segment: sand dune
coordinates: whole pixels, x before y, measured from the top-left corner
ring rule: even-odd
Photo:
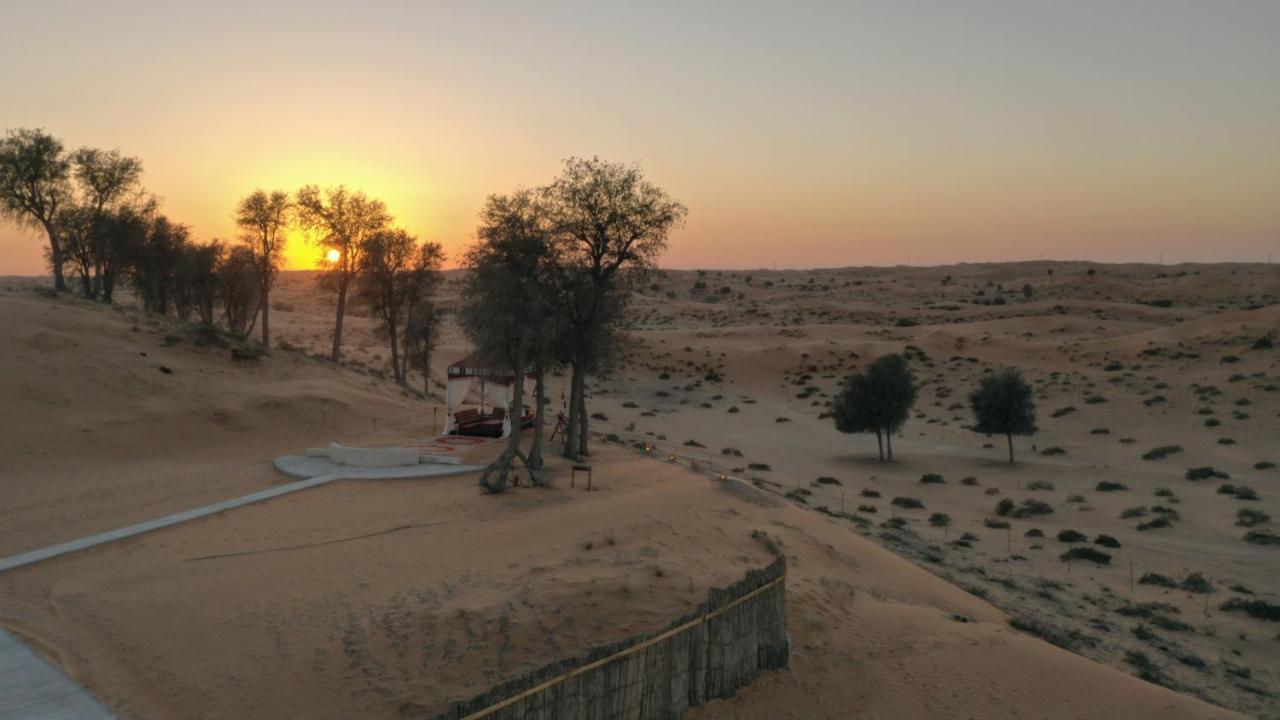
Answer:
[[[691,717],[1232,717],[1191,694],[1255,716],[1275,715],[1279,659],[1274,624],[1217,609],[1237,585],[1276,603],[1276,548],[1242,543],[1234,512],[1245,504],[1279,516],[1274,469],[1252,469],[1275,452],[1280,375],[1276,352],[1250,351],[1249,343],[1280,325],[1276,302],[1280,273],[1268,266],[1172,268],[1105,266],[1090,280],[1081,264],[1015,265],[667,274],[639,299],[642,320],[626,368],[593,386],[594,429],[740,469],[744,491],[617,443],[597,444],[598,492],[517,489],[500,497],[481,496],[471,476],[385,484],[344,482],[0,575],[0,624],[22,634],[126,717],[422,717],[525,668],[661,624],[771,555],[751,531],[774,536],[788,557],[793,666]],[[41,297],[21,288],[0,292],[0,369],[5,376],[0,451],[5,464],[0,552],[8,554],[283,482],[267,470],[270,457],[328,440],[386,444],[433,433],[432,407],[369,374],[386,355],[367,318],[349,318],[349,366],[340,370],[309,356],[326,347],[329,312],[306,274],[285,274],[272,321],[291,349],[247,365],[139,313]],[[821,413],[843,374],[907,344],[917,347],[921,398],[889,465],[873,462],[874,440],[839,435]],[[1020,445],[1021,463],[1005,465],[1001,445],[967,431],[963,396],[984,370],[1006,362],[1023,366],[1038,388],[1042,433]],[[1122,543],[1112,567],[1090,568],[1059,562],[1061,529],[1110,534]],[[982,524],[1001,498],[1044,498],[1055,513],[994,530]],[[1129,564],[1178,579],[1201,571],[1215,587],[1210,595],[1129,582]],[[1180,519],[1169,528],[1139,532],[1125,508],[1173,502],[1159,488],[1174,490]],[[1224,480],[1186,481],[1185,469],[1211,464],[1262,496],[1248,503],[1217,492]],[[1010,617],[1041,622],[1078,639],[1079,656],[1012,629]],[[1173,631],[1116,611],[1157,601],[1168,606],[1155,614],[1189,626]],[[467,350],[451,326],[435,369]],[[1134,651],[1149,659],[1164,687],[1135,677]],[[1175,443],[1184,451],[1160,462],[1140,459],[1151,447]],[[995,282],[1015,291],[1002,306],[967,302],[993,296]],[[947,534],[925,522],[937,510],[954,517]],[[924,510],[894,510],[893,496],[918,497]],[[842,504],[855,521],[814,512]],[[1125,484],[1125,492],[1097,492],[1103,479]],[[945,484],[919,484],[925,472],[942,474]],[[1169,297],[1172,309],[1135,303]],[[1034,302],[1021,299],[1024,282],[1034,284]]]

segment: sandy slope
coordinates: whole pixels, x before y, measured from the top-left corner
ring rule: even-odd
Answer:
[[[1048,298],[996,308],[955,302],[993,278],[1011,288],[1043,277],[1042,267],[977,266],[949,269],[756,274],[756,278],[672,273],[641,301],[646,318],[628,370],[595,387],[596,428],[721,460],[720,447],[740,447],[742,472],[772,489],[807,488],[805,503],[727,492],[720,482],[621,447],[602,447],[596,460],[601,492],[517,490],[498,498],[479,496],[470,477],[382,484],[340,483],[0,576],[0,623],[23,634],[128,717],[418,717],[520,670],[604,641],[656,627],[770,554],[749,536],[758,529],[780,539],[789,559],[794,665],[695,717],[1226,717],[1229,713],[1129,675],[1122,652],[1143,647],[1173,685],[1265,715],[1275,706],[1240,685],[1274,686],[1275,625],[1217,612],[1198,618],[1202,596],[1139,585],[1131,601],[1168,601],[1195,630],[1161,638],[1206,658],[1208,668],[1192,671],[1130,635],[1136,621],[1112,614],[1127,598],[1127,567],[1064,569],[1053,533],[1064,527],[1114,534],[1140,562],[1176,576],[1201,568],[1217,586],[1211,609],[1238,583],[1276,602],[1275,549],[1244,545],[1231,521],[1240,502],[1179,478],[1188,465],[1216,464],[1263,494],[1258,506],[1277,514],[1272,476],[1249,471],[1273,446],[1277,396],[1261,389],[1278,378],[1274,356],[1250,356],[1228,369],[1217,358],[1278,324],[1275,311],[1238,308],[1277,292],[1275,271],[1155,278],[1066,279],[1063,265]],[[0,451],[6,466],[0,552],[14,552],[278,482],[264,467],[271,456],[329,439],[381,443],[430,433],[426,407],[384,383],[286,351],[250,367],[230,362],[225,350],[164,343],[171,330],[134,314],[0,291],[0,365],[6,406]],[[840,374],[908,343],[923,348],[921,412],[896,444],[902,462],[887,467],[867,459],[867,440],[840,436],[819,415]],[[1042,387],[1042,446],[1063,445],[1067,455],[1040,458],[1023,447],[1024,462],[1012,469],[964,428],[965,411],[949,409],[984,368],[1002,361],[1025,365]],[[1123,670],[1106,667],[1009,629],[1005,613],[884,548],[896,549],[998,603],[1100,637],[1099,647],[1081,649]],[[310,353],[324,349],[326,312],[303,275],[286,275],[278,334]],[[1000,496],[1026,497],[1032,479],[1051,480],[1054,516],[1018,523],[1015,539],[980,525]],[[1151,501],[1156,486],[1176,488],[1182,519],[1166,532],[1138,534],[1118,510]],[[351,318],[351,358],[372,368],[385,354],[366,319]],[[1206,436],[1191,382],[1216,383],[1225,395],[1208,399],[1224,427]],[[921,498],[927,510],[903,513],[905,530],[879,528],[896,494]],[[849,505],[878,505],[857,524],[815,513],[805,505],[837,506],[842,492]],[[1149,343],[1200,352],[1195,361],[1137,356]],[[1138,459],[1141,451],[1176,440],[1185,454],[1155,465]],[[1189,304],[1173,311],[1132,304],[1132,289]],[[938,509],[954,516],[949,539],[923,521]],[[455,329],[449,329],[439,364],[466,350]],[[711,303],[693,285],[732,286],[729,300]],[[1124,479],[1128,493],[1093,493],[1101,478]],[[1239,394],[1253,398],[1248,421],[1231,418]],[[1034,524],[1050,536],[1038,544],[1019,535]],[[968,549],[947,544],[967,530],[979,537]],[[922,472],[941,472],[946,485],[918,485]],[[1103,371],[1112,356],[1142,367]],[[1077,412],[1051,420],[1048,410],[1070,403]],[[1105,405],[1085,405],[1086,392],[1107,394]],[[923,324],[899,329],[892,319],[910,315]],[[1254,669],[1247,681],[1224,671],[1231,666]],[[814,484],[819,474],[838,477],[840,486]],[[1226,375],[1245,373],[1248,393]],[[1157,391],[1168,402],[1143,405]],[[1105,423],[1111,436],[1088,434]]]

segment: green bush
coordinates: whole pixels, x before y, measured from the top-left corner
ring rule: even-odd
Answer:
[[[1070,549],[1059,556],[1061,561],[1083,560],[1102,565],[1108,565],[1111,561],[1111,555],[1088,546],[1079,546]]]
[[[1157,447],[1143,454],[1142,459],[1147,460],[1158,460],[1183,451],[1183,448],[1179,445],[1167,445]]]

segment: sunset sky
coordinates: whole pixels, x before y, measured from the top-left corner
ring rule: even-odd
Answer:
[[[746,3],[287,3],[55,2],[3,3],[0,20],[0,128],[43,127],[68,143],[121,149],[144,160],[146,187],[163,198],[166,213],[203,239],[235,237],[230,214],[237,199],[252,190],[344,183],[385,200],[401,226],[456,253],[470,240],[484,195],[548,182],[573,154],[636,163],[691,210],[662,263],[670,267],[802,267],[1055,258],[1138,261],[1259,261],[1280,245],[1280,1],[1017,2]],[[0,223],[0,274],[42,274],[43,235]],[[310,267],[319,251],[298,242],[288,254],[291,267]]]

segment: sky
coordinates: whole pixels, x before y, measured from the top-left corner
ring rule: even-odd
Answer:
[[[548,183],[570,156],[640,164],[648,177],[690,208],[660,264],[676,268],[785,268],[1059,259],[1110,261],[1265,261],[1280,243],[1280,1],[1112,2],[991,1],[504,3],[470,2],[24,2],[0,0],[0,128],[42,127],[74,146],[115,148],[143,159],[146,186],[198,239],[235,239],[232,207],[251,190],[343,184],[384,200],[400,225],[424,240],[439,241],[456,258],[470,241],[485,196]],[[0,274],[42,274],[44,236],[0,220]],[[297,238],[286,255],[291,268],[311,267],[320,251]]]

